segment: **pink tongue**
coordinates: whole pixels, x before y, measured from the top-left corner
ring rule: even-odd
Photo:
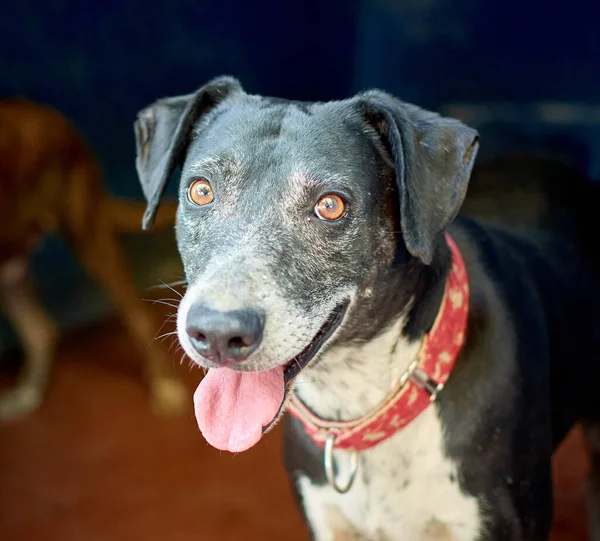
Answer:
[[[198,425],[208,443],[220,450],[239,452],[247,450],[260,440],[263,427],[268,425],[276,416],[284,398],[284,385],[283,367],[280,366],[270,370],[261,372],[238,372],[226,368],[210,369],[198,387],[194,395],[195,412]]]

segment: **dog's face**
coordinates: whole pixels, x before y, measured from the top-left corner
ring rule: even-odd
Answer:
[[[355,137],[362,128],[359,115],[342,114],[339,107],[326,104],[305,106],[242,95],[224,106],[211,122],[197,130],[189,147],[182,174],[177,230],[178,243],[189,287],[179,310],[179,338],[187,354],[202,365],[214,366],[222,361],[204,359],[191,343],[185,326],[190,308],[199,303],[217,311],[249,310],[258,313],[263,321],[261,344],[246,361],[238,364],[239,370],[266,370],[290,361],[312,342],[326,322],[337,323],[337,318],[365,287],[378,264],[390,266],[395,252],[394,217],[389,203],[391,185],[383,183],[384,160],[368,137]],[[199,204],[192,199],[197,185],[210,196]]]
[[[411,260],[430,264],[437,239],[460,206],[476,151],[476,133],[461,124],[404,104],[380,92],[365,93],[347,101],[305,104],[245,94],[236,80],[221,77],[202,88],[196,94],[163,100],[141,112],[137,124],[138,170],[149,204],[146,221],[151,221],[169,176],[177,165],[182,165],[177,226],[177,240],[189,286],[178,311],[178,335],[186,354],[200,365],[240,372],[282,372],[286,385],[314,359],[319,350],[341,337],[345,340],[368,336],[380,320],[373,311],[378,297],[377,284]]]

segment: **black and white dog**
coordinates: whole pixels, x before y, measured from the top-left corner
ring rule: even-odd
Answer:
[[[286,417],[286,461],[311,530],[316,540],[547,540],[552,517],[551,454],[572,425],[582,419],[593,437],[600,405],[596,390],[600,367],[600,291],[595,187],[566,168],[542,161],[510,160],[476,168],[465,210],[471,217],[456,217],[464,201],[479,143],[475,129],[400,101],[381,91],[368,91],[341,102],[304,103],[246,94],[236,79],[221,76],[192,94],[160,100],[140,112],[136,124],[137,168],[148,203],[144,226],[151,226],[170,175],[182,166],[176,236],[189,286],[178,310],[178,337],[190,359],[209,370],[195,394],[196,415],[204,437],[217,448],[239,453],[255,444],[292,402],[297,418]],[[600,451],[598,439],[591,438],[592,450]],[[592,500],[592,516],[600,509]]]

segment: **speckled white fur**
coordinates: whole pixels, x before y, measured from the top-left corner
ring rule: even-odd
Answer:
[[[456,464],[445,455],[442,427],[435,408],[431,406],[399,433],[375,447],[359,453],[359,472],[350,492],[341,496],[329,486],[313,485],[307,477],[300,477],[297,481],[308,519],[318,541],[329,541],[345,539],[364,539],[382,541],[419,541],[432,540],[475,541],[484,527],[479,502],[459,489]],[[402,321],[398,323],[374,340],[352,348],[341,348],[328,351],[314,368],[307,370],[297,388],[298,394],[311,409],[325,418],[351,420],[365,414],[386,396],[416,354],[419,343],[397,342]],[[340,481],[345,483],[349,461],[348,453],[339,451],[334,454],[340,466]]]

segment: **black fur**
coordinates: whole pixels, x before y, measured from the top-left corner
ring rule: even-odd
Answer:
[[[177,165],[185,162],[177,231],[180,250],[190,284],[202,279],[209,263],[231,250],[230,263],[242,272],[251,263],[235,254],[250,226],[265,238],[256,261],[265,261],[278,289],[302,314],[326,314],[325,301],[351,285],[357,294],[341,328],[328,347],[368,340],[390,326],[403,311],[409,310],[403,337],[417,341],[431,328],[439,307],[451,259],[442,233],[449,228],[466,261],[471,291],[467,339],[455,368],[436,405],[447,435],[445,451],[461,465],[457,481],[463,490],[486,502],[487,529],[481,540],[547,540],[552,518],[551,454],[573,423],[583,418],[595,423],[599,414],[595,388],[599,373],[600,301],[597,226],[598,190],[573,170],[548,161],[531,158],[506,159],[476,167],[462,216],[454,220],[465,197],[478,146],[477,133],[457,121],[443,118],[373,90],[344,101],[311,104],[247,95],[236,80],[220,77],[192,95],[160,101],[141,112],[136,128],[138,144],[138,171],[149,203],[145,224],[151,223],[166,183]],[[322,453],[306,438],[297,422],[287,422],[286,458],[292,477],[300,472],[323,484]],[[328,190],[338,192],[349,202],[350,214],[338,223],[321,223],[311,213],[311,205]],[[213,208],[195,209],[186,198],[188,184],[199,176],[209,176],[220,203]],[[289,179],[301,165],[316,183],[300,194],[294,207],[285,207],[290,191]],[[198,170],[193,160],[211,158],[211,163]]]

